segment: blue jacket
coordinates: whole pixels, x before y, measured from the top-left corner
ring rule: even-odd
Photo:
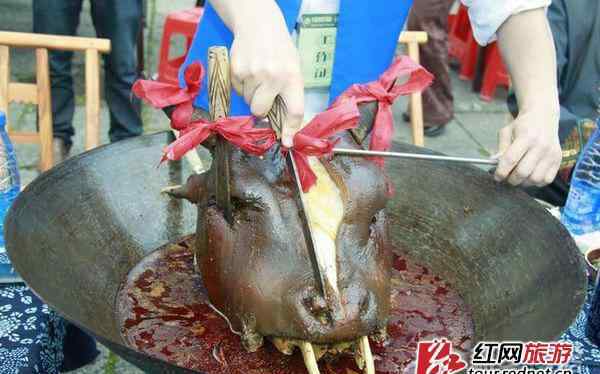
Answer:
[[[397,42],[412,4],[412,0],[341,0],[333,75],[330,95],[332,102],[336,98],[352,84],[374,81],[392,62],[397,46]],[[209,46],[226,46],[230,49],[233,39],[233,35],[222,21],[211,5],[207,4],[203,18],[199,26],[182,71],[194,61],[200,61],[205,67]],[[299,14],[302,0],[276,0],[286,20],[290,32],[294,30]],[[251,112],[241,96],[233,94],[231,115],[245,115]],[[195,104],[198,107],[208,108],[207,90],[203,89]],[[205,81],[202,87],[207,87]]]

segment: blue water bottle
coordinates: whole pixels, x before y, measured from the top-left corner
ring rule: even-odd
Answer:
[[[592,233],[596,231],[600,231],[600,128],[597,128],[585,147],[579,159],[576,167],[573,173],[569,195],[560,219],[573,236],[579,236]],[[600,119],[597,124],[600,125]]]
[[[4,113],[0,111],[0,284],[13,283],[18,283],[22,282],[21,278],[15,271],[11,264],[5,249],[4,232],[4,219],[12,203],[20,191],[20,180],[18,172],[18,167],[13,146],[8,135],[6,128],[6,118]]]

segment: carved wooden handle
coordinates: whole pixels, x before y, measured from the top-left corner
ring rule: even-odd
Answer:
[[[285,120],[287,113],[287,106],[283,98],[278,95],[275,99],[272,107],[270,111],[267,116],[272,128],[275,132],[278,139],[281,139],[282,134],[283,122]]]
[[[227,117],[229,115],[231,102],[231,82],[228,52],[227,48],[223,47],[210,47],[208,54],[208,66],[209,110],[213,121],[218,119]]]
[[[208,54],[208,68],[209,80],[208,84],[209,92],[209,107],[211,119],[215,121],[229,116],[231,100],[231,82],[228,50],[224,47],[210,47]],[[216,145],[214,155],[215,194],[217,206],[222,210],[225,220],[231,224],[233,223],[233,217],[231,201],[231,186],[230,161],[231,151],[229,143],[220,136],[217,136]]]

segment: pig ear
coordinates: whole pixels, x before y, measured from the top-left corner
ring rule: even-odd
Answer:
[[[377,102],[368,102],[370,103],[359,104],[359,110],[361,115],[358,127],[354,129],[349,130],[357,145],[362,146],[371,132],[372,130],[378,106]]]

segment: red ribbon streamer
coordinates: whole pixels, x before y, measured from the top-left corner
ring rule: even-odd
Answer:
[[[337,103],[325,112],[319,114],[307,125],[298,132],[294,137],[294,146],[289,150],[294,158],[297,167],[301,185],[304,192],[308,192],[312,186],[316,183],[317,177],[310,166],[308,156],[319,157],[327,156],[331,154],[339,139],[335,140],[329,139],[334,135],[342,131],[357,127],[360,116],[360,113],[355,100],[346,100]]]
[[[161,109],[171,106],[177,106],[171,117],[171,125],[173,129],[182,130],[191,122],[193,111],[193,103],[199,93],[205,73],[202,63],[196,62],[186,68],[184,75],[186,86],[183,88],[177,85],[149,80],[140,80],[136,81],[132,88],[133,93],[138,97],[156,108]]]
[[[378,110],[375,118],[371,136],[370,149],[377,151],[388,151],[391,146],[391,142],[393,134],[393,122],[392,105],[395,100],[400,96],[406,95],[421,91],[428,87],[433,81],[433,75],[421,66],[406,56],[401,56],[395,60],[388,70],[383,73],[377,81],[372,82],[365,84],[355,84],[345,91],[336,102],[349,98],[353,98],[358,104],[375,101],[378,101]],[[405,76],[409,76],[407,82],[402,84],[395,84],[397,79]],[[378,165],[383,166],[384,162],[382,158],[376,158],[375,161]]]
[[[242,117],[232,117],[218,120],[215,122],[208,122],[203,120],[192,123],[182,130],[178,139],[165,148],[163,157],[161,161],[170,160],[180,160],[185,154],[204,142],[208,137],[214,134],[218,134],[234,145],[246,152],[257,156],[262,155],[271,148],[276,141],[276,136],[271,128],[258,128],[254,127],[254,121],[253,117],[246,116]]]

